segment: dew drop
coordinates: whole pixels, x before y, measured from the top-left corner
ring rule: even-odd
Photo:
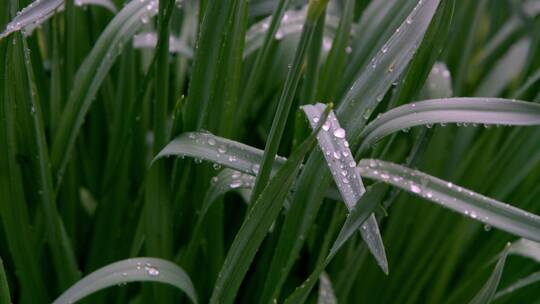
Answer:
[[[346,132],[343,128],[340,128],[336,129],[333,133],[333,135],[337,138],[345,138]]]
[[[230,185],[230,188],[234,189],[238,188],[242,186],[242,181],[240,180],[233,180]]]
[[[322,127],[322,128],[324,131],[328,131],[330,128],[330,126],[328,122],[325,122]]]
[[[421,190],[419,186],[415,184],[411,184],[410,187],[410,188],[412,192],[417,194],[421,193]]]
[[[227,149],[225,145],[220,145],[217,150],[219,153],[223,153],[222,154],[227,152]]]
[[[208,138],[207,143],[209,144],[207,145],[213,146],[217,143],[216,142],[214,138]]]
[[[146,269],[147,274],[152,277],[156,277],[160,275],[160,273],[158,269],[152,266],[147,266]]]

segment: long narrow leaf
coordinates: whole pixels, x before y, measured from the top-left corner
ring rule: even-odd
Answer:
[[[349,148],[349,144],[346,138],[346,131],[340,125],[334,114],[331,112],[329,118],[323,127],[323,131],[317,137],[319,147],[320,147],[337,186],[348,210],[351,211],[364,193],[365,189],[359,173],[356,169],[356,164]],[[379,265],[386,274],[388,273],[388,266],[384,246],[375,217],[372,215],[360,230],[362,237]],[[315,128],[319,120],[324,109],[324,104],[317,104],[304,106],[303,109],[309,121],[312,128]]]
[[[494,296],[500,281],[508,253],[508,250],[511,244],[508,244],[498,261],[491,275],[488,280],[482,288],[475,297],[471,300],[470,304],[486,304],[491,302]]]
[[[147,257],[123,260],[113,263],[99,269],[85,277],[72,286],[53,302],[53,304],[64,304],[73,303],[95,292],[113,286],[133,282],[157,282],[171,285],[181,290],[186,293],[193,303],[197,303],[196,293],[189,277],[180,267],[168,261],[160,259]]]
[[[360,162],[358,168],[362,176],[391,184],[442,206],[448,208],[471,218],[521,237],[540,242],[540,216],[525,211],[479,194],[421,172],[392,163],[373,159],[365,159]]]
[[[540,124],[540,105],[527,102],[496,98],[447,98],[443,99],[435,99],[407,104],[391,110],[383,114],[368,125],[360,135],[362,139],[361,150],[367,148],[377,141],[385,136],[397,131],[421,125],[427,125],[453,123],[464,123],[494,125],[514,125],[523,126]]]

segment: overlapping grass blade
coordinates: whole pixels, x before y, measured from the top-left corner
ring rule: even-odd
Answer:
[[[75,142],[85,118],[92,104],[98,90],[115,60],[122,51],[123,47],[148,19],[157,13],[157,1],[132,1],[121,10],[108,25],[94,45],[92,50],[78,70],[75,77],[74,86],[70,92],[69,97],[58,126],[58,131],[54,139],[51,151],[51,161],[56,174],[57,187],[61,182],[63,173],[72,153]]]
[[[193,303],[197,303],[197,297],[192,283],[188,275],[178,266],[166,260],[148,257],[143,257],[124,260],[113,263],[97,270],[83,278],[67,290],[54,301],[53,304],[64,304],[73,303],[93,293],[106,288],[131,282],[157,282],[171,285],[185,292]]]
[[[351,34],[351,30],[353,25],[355,2],[354,0],[347,0],[343,9],[343,15],[338,26],[336,35],[332,43],[332,47],[324,64],[321,69],[319,84],[317,91],[317,96],[319,100],[332,100],[335,96],[338,86],[338,82],[333,80],[339,79],[339,76],[343,69],[345,64],[346,54],[350,51],[349,42]]]
[[[351,146],[355,147],[359,140],[358,136],[367,120],[386,92],[397,78],[405,69],[415,53],[439,6],[439,0],[420,1],[394,34],[389,39],[365,68],[345,96],[337,111],[339,120],[347,130],[351,139]],[[444,5],[440,7],[447,9]]]
[[[511,244],[508,244],[501,255],[491,275],[485,284],[482,288],[471,301],[470,304],[485,304],[489,303],[493,300],[495,293],[500,281],[508,253],[509,248]]]
[[[227,168],[223,170],[216,176],[212,178],[212,183],[205,196],[203,204],[192,233],[193,237],[191,237],[186,249],[181,258],[182,264],[188,265],[192,265],[201,239],[201,234],[203,230],[206,217],[208,211],[217,200],[221,196],[230,191],[236,191],[243,195],[242,191],[246,191],[250,194],[255,180],[254,176]],[[249,194],[245,199],[248,204],[250,195]],[[191,266],[189,266],[188,271],[190,270]]]
[[[225,51],[227,36],[227,29],[229,18],[234,7],[233,1],[209,1],[206,6],[200,27],[194,58],[193,66],[188,91],[188,96],[184,110],[184,130],[189,131],[197,130],[203,128],[211,131],[210,124],[211,115],[210,106],[213,102],[215,106],[222,106],[212,99],[222,98],[222,96],[216,98],[216,91],[219,86],[219,81],[223,81],[220,77],[220,68],[222,68],[221,53]]]
[[[11,87],[16,83],[12,78],[14,65],[9,59],[12,52],[7,43],[10,40],[0,41],[0,59],[2,63],[0,67],[0,148],[3,155],[0,159],[0,192],[3,199],[0,202],[0,215],[7,246],[12,256],[15,267],[18,271],[18,280],[21,285],[21,294],[32,293],[43,302],[47,302],[48,296],[40,274],[36,247],[34,243],[28,241],[35,237],[31,229],[28,208],[22,184],[22,173],[17,161],[16,120],[12,95],[7,87]],[[21,296],[21,302],[29,303],[29,296]]]
[[[307,50],[315,30],[317,21],[326,7],[328,0],[315,0],[309,2],[307,15],[296,51],[295,56],[288,73],[283,87],[279,96],[278,106],[272,122],[272,126],[268,136],[262,161],[260,165],[260,171],[257,175],[252,195],[252,200],[256,200],[261,192],[266,186],[270,177],[272,168],[285,128],[293,102],[301,77],[302,67],[306,58]],[[254,204],[250,204],[250,208]]]
[[[540,124],[540,105],[528,102],[497,98],[443,98],[417,102],[397,107],[383,114],[368,125],[359,136],[363,139],[360,150],[364,150],[383,137],[394,132],[416,126],[427,125],[453,123],[496,125],[512,125],[523,126]]]
[[[371,159],[365,159],[359,162],[358,168],[362,176],[390,184],[469,217],[474,220],[479,221],[521,237],[540,242],[540,216],[525,211],[512,206],[484,196],[416,170],[410,169],[393,163]]]
[[[334,180],[340,192],[347,209],[351,211],[364,193],[365,189],[360,174],[356,169],[356,165],[346,137],[346,131],[340,125],[333,111],[323,126],[323,131],[317,136],[318,144],[325,158]],[[375,217],[372,215],[360,230],[361,235],[383,272],[388,273],[388,263],[386,257],[384,246]],[[315,128],[319,120],[324,109],[324,104],[315,104],[302,107],[312,128]]]
[[[259,48],[252,70],[250,72],[245,89],[242,94],[237,113],[240,122],[244,119],[246,115],[245,113],[250,106],[251,99],[253,96],[261,79],[263,68],[269,57],[271,47],[275,44],[274,39],[279,27],[281,28],[283,16],[285,16],[285,11],[291,0],[279,0],[270,20],[264,20],[261,22],[252,26],[246,33],[246,39],[244,53],[244,58]],[[264,31],[266,27],[268,27],[264,39],[259,46],[251,40],[258,39]],[[287,19],[291,17],[289,13]]]
[[[40,198],[47,225],[48,235],[53,261],[62,287],[66,287],[80,277],[80,275],[74,252],[70,241],[67,235],[60,216],[56,207],[56,194],[54,189],[50,164],[43,120],[43,116],[35,82],[33,71],[26,41],[22,39],[22,49],[18,52],[23,54],[24,67],[21,67],[24,71],[26,75],[25,91],[30,102],[31,109],[33,137],[37,153],[39,184],[41,193]]]
[[[308,139],[305,140],[271,179],[267,186],[263,190],[248,213],[230,248],[221,271],[219,275],[213,291],[210,303],[222,303],[227,304],[233,302],[242,281],[259,247],[272,224],[278,215],[300,168],[302,161],[307,153],[312,149],[316,141],[316,136],[322,126],[319,126]],[[326,119],[327,113],[320,119]]]
[[[372,64],[368,65],[361,69],[360,75],[341,102],[337,112],[337,116],[343,128],[347,130],[349,140],[351,147],[356,148],[356,140],[370,113],[397,78],[405,69],[418,47],[434,16],[439,4],[438,0],[426,1],[418,1],[415,8],[388,41],[385,48],[381,49],[373,59]],[[297,190],[294,194],[290,209],[282,227],[280,238],[276,246],[270,270],[267,276],[262,301],[269,303],[279,295],[284,282],[298,255],[304,240],[298,236],[305,235],[313,223],[325,192],[331,180],[324,166],[324,160],[320,153],[314,153],[309,159],[302,173],[297,185]],[[439,19],[445,15],[439,15]]]
[[[342,227],[340,232],[326,257],[322,263],[316,265],[315,269],[311,274],[287,299],[285,303],[289,304],[298,303],[304,303],[315,284],[323,271],[333,259],[336,254],[353,234],[355,232],[371,217],[371,214],[377,205],[382,199],[387,189],[386,185],[379,183],[368,188],[365,194],[360,199],[353,209],[349,213],[345,222]]]

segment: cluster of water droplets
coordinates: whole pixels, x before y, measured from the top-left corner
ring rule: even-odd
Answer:
[[[147,274],[148,276],[153,277],[158,277],[160,274],[160,272],[158,268],[154,266],[150,263],[147,263],[137,262],[136,266],[136,270],[144,270]]]
[[[346,130],[341,127],[334,113],[332,111],[326,120],[323,124],[317,138],[319,143],[319,147],[324,156],[334,180],[348,208],[352,209],[359,198],[365,191],[359,175],[356,169],[356,163],[350,150],[346,135]],[[304,110],[310,120],[310,124],[313,128],[317,127],[320,122],[320,116],[324,109],[324,105],[319,104],[315,106],[305,106]]]
[[[139,0],[140,2],[145,4],[144,11],[141,16],[140,21],[144,24],[148,24],[151,19],[154,16],[158,13],[159,8],[159,4],[157,0]]]
[[[503,209],[510,210],[528,218],[535,219],[539,216],[517,209],[508,204],[500,202],[449,182],[443,181],[430,176],[424,173],[402,167],[398,171],[393,168],[396,165],[377,160],[369,160],[362,160],[359,164],[358,170],[362,176],[379,180],[392,184],[433,202],[458,212],[474,220],[484,223],[484,230],[490,231],[493,222],[488,215],[487,210]]]

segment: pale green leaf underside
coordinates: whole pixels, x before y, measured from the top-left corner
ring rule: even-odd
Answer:
[[[124,260],[110,264],[104,267],[99,269],[80,280],[66,291],[58,298],[52,304],[64,304],[73,303],[95,292],[109,287],[132,282],[156,282],[168,284],[176,287],[186,293],[193,303],[197,303],[197,297],[192,282],[186,273],[178,266],[168,261],[155,258],[145,257]]]
[[[323,272],[320,276],[319,281],[318,304],[337,304],[337,298],[334,292],[330,278],[326,272]]]
[[[390,184],[405,190],[442,206],[489,225],[530,240],[540,241],[540,217],[536,215],[487,197],[416,170],[411,169],[389,162],[370,159],[364,159],[359,163],[358,167],[362,176]]]
[[[517,255],[529,258],[539,263],[540,263],[540,243],[526,239],[520,239],[514,242],[513,242],[509,250],[509,254],[513,255]]]
[[[361,133],[362,142],[361,149],[367,148],[377,141],[385,136],[397,131],[423,125],[454,123],[464,123],[494,125],[508,125],[527,126],[540,124],[540,105],[528,102],[497,98],[466,98],[448,98],[427,100],[404,105],[393,109],[383,114],[368,125]]]
[[[16,17],[11,22],[7,24],[6,28],[0,35],[0,39],[16,31],[24,30],[24,33],[28,35],[37,27],[42,24],[55,14],[64,10],[64,0],[40,0],[33,2],[18,13]],[[116,13],[117,9],[113,2],[109,0],[76,0],[74,5],[79,6],[92,5],[101,6],[109,10],[114,13]]]

